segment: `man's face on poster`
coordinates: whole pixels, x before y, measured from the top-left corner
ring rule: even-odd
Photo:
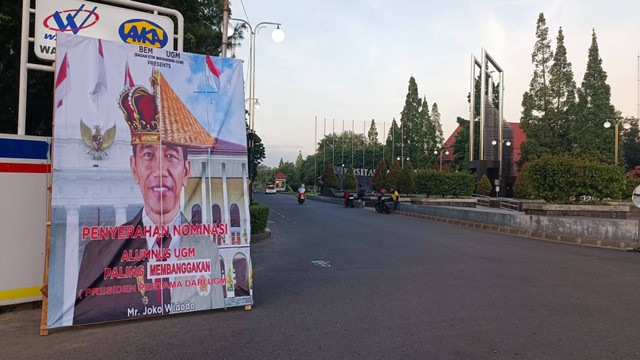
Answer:
[[[190,169],[190,163],[186,158],[185,148],[179,146],[165,145],[135,145],[134,154],[130,159],[130,164],[134,178],[140,188],[147,214],[159,226],[161,221],[170,222],[177,214],[180,207],[180,199],[182,187],[186,184]]]

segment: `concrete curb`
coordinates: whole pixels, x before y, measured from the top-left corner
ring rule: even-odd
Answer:
[[[533,238],[541,240],[605,248],[623,250],[635,249],[635,243],[631,242],[608,240],[568,234],[562,234],[540,231],[532,231],[531,229],[514,227],[502,225],[488,224],[436,216],[397,210],[393,214],[415,218],[423,220],[434,221],[481,230]]]
[[[256,234],[252,234],[251,237],[251,244],[256,243],[260,241],[265,240],[271,237],[271,232],[269,228],[267,226],[264,233]]]

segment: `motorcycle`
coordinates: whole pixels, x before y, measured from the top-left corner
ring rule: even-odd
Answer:
[[[392,201],[389,200],[391,199],[383,199],[382,196],[378,196],[375,206],[375,210],[379,213],[382,213],[389,214],[393,212],[393,208]]]
[[[349,207],[354,208],[355,206],[355,198],[353,194],[349,194],[345,200],[344,205],[345,203],[345,207]]]
[[[305,201],[306,196],[305,193],[298,193],[297,195],[297,199],[299,204],[302,205]]]

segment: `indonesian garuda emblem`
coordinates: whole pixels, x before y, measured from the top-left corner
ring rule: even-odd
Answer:
[[[94,126],[95,131],[93,133],[89,126],[88,126],[81,120],[80,128],[81,132],[81,136],[84,143],[90,150],[86,153],[93,156],[93,160],[102,160],[104,156],[108,156],[106,149],[112,145],[114,141],[116,133],[116,128],[115,123],[111,128],[107,129],[102,135],[101,129],[99,125]]]

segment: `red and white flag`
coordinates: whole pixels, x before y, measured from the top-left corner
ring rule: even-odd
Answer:
[[[63,100],[64,98],[70,90],[69,79],[68,81],[69,71],[69,63],[67,58],[67,54],[65,53],[57,75],[55,86],[55,98],[57,99],[56,108],[60,108],[63,104]]]
[[[97,77],[96,82],[93,89],[90,94],[96,102],[98,97],[107,91],[107,83],[105,63],[104,55],[101,41],[102,40],[98,39],[98,60],[96,65],[97,67]]]
[[[209,83],[213,88],[213,92],[220,92],[220,80],[221,72],[215,65],[213,61],[208,54],[206,57],[206,66],[207,68],[206,73],[207,79]]]
[[[126,87],[134,87],[135,85],[135,84],[132,78],[129,67],[128,62],[126,62],[125,70],[124,85]]]

